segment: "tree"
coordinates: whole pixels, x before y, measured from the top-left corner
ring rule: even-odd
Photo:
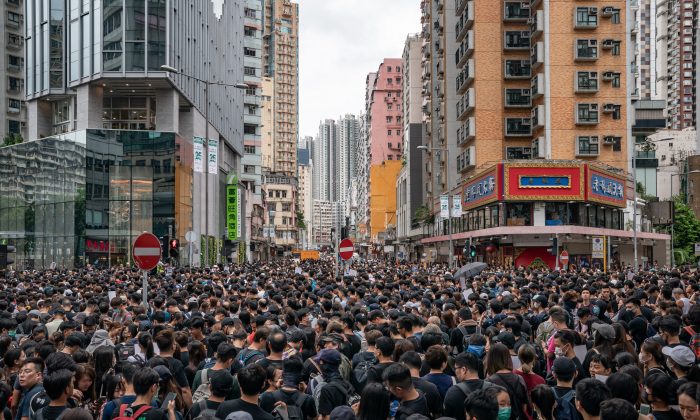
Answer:
[[[690,262],[694,259],[694,244],[700,241],[700,222],[688,206],[683,202],[681,197],[677,196],[674,199],[674,234],[673,243],[675,251],[674,257],[676,264],[682,264]]]
[[[296,212],[296,217],[297,221],[296,225],[298,229],[305,229],[306,227],[304,216],[303,212],[299,211]]]
[[[640,198],[648,202],[656,202],[658,201],[658,197],[651,195],[647,194],[646,191],[645,187],[641,182],[637,182],[636,185],[636,189],[638,194]]]
[[[9,146],[22,143],[24,140],[20,133],[10,133],[5,136],[3,143],[3,146]]]
[[[429,224],[433,223],[434,219],[434,215],[431,209],[427,205],[423,205],[418,207],[414,213],[414,219],[418,224],[423,225]]]

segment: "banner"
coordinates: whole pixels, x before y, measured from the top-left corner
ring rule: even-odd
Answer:
[[[593,236],[592,239],[592,258],[596,258],[601,259],[605,257],[605,244],[604,237],[600,236]]]
[[[237,180],[234,176],[235,183],[226,186],[226,215],[228,240],[235,241],[239,238],[239,224],[240,204],[238,194],[238,189]]]
[[[440,198],[440,218],[446,219],[449,218],[449,197],[445,195],[441,195]]]
[[[193,141],[194,167],[194,171],[199,173],[203,173],[204,155],[204,145],[203,138],[199,137],[194,137]]]
[[[214,175],[218,174],[218,140],[214,139],[209,139],[208,157],[208,161],[207,165],[209,174],[214,174]]]
[[[455,195],[451,198],[453,198],[452,217],[457,218],[461,217],[462,215],[462,205],[461,196],[457,195]]]

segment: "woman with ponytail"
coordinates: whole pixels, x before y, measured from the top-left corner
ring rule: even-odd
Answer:
[[[513,372],[523,378],[527,388],[528,394],[537,386],[541,384],[545,384],[545,379],[533,372],[533,366],[537,359],[536,350],[530,344],[521,345],[518,351],[518,358],[521,364],[520,368],[514,370]]]

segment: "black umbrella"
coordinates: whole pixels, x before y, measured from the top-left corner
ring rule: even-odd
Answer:
[[[485,263],[481,262],[473,262],[467,264],[459,269],[454,276],[455,280],[456,279],[471,277],[476,276],[489,266]]]

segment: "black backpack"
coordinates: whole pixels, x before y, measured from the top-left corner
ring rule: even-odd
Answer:
[[[374,367],[377,362],[376,357],[372,357],[371,359],[365,359],[361,361],[353,368],[352,375],[352,379],[351,383],[355,389],[360,393],[364,388],[367,382],[368,376],[369,371]]]
[[[278,390],[273,393],[276,401],[285,401],[287,406],[287,417],[282,420],[306,420],[302,410],[302,406],[306,400],[306,395],[300,392],[296,392],[293,398],[293,402],[291,403],[287,400],[281,390]],[[282,417],[277,410],[274,410],[273,413],[276,418],[282,419]]]

